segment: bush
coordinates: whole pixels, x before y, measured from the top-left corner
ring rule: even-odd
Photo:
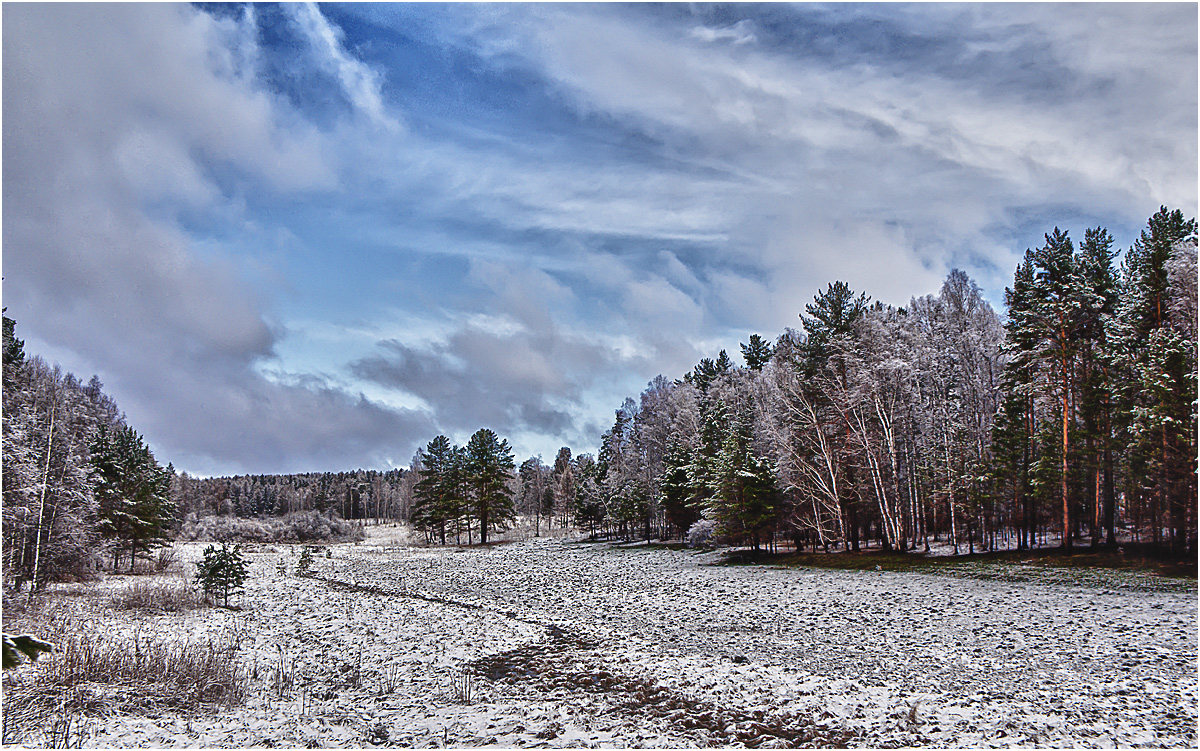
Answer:
[[[222,596],[223,604],[228,607],[230,595],[240,591],[247,576],[247,562],[242,555],[240,545],[230,549],[223,543],[220,550],[210,545],[205,549],[203,560],[197,563],[197,581],[202,587],[207,598],[213,599],[218,595]]]
[[[704,519],[700,519],[693,524],[688,530],[687,535],[687,543],[689,547],[708,547],[713,544],[715,536],[715,524],[712,520]]]
[[[327,517],[314,510],[302,512],[294,512],[283,517],[263,519],[244,519],[232,516],[210,516],[186,520],[180,530],[180,539],[225,542],[254,542],[261,543],[284,542],[331,542],[356,541],[364,539],[365,535],[360,525],[335,517]]]

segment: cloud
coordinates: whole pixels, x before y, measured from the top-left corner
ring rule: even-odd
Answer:
[[[589,335],[565,330],[555,322],[554,311],[570,301],[571,292],[542,271],[481,261],[473,264],[470,276],[488,290],[478,306],[489,314],[464,315],[445,337],[432,342],[409,343],[395,339],[380,341],[377,352],[354,361],[349,368],[357,376],[381,386],[417,396],[430,408],[440,430],[462,438],[482,425],[510,433],[536,433],[545,437],[547,447],[557,440],[587,440],[585,395],[597,382],[620,372],[630,361],[603,341]]]
[[[703,26],[693,27],[690,32],[690,36],[702,42],[709,43],[728,40],[735,45],[747,44],[758,40],[753,31],[753,25],[747,18],[727,27],[715,28]]]
[[[5,6],[5,302],[34,340],[101,372],[133,419],[174,455],[214,468],[368,464],[406,455],[435,431],[470,431],[484,424],[509,433],[519,451],[590,446],[614,405],[657,373],[676,375],[752,333],[778,333],[825,283],[837,278],[892,304],[937,289],[949,268],[965,267],[997,303],[1018,254],[1051,227],[1109,225],[1122,244],[1161,202],[1196,212],[1196,10],[1188,6],[799,5],[735,6],[353,4],[335,7]]]
[[[273,382],[260,376],[255,365],[272,357],[280,326],[269,322],[264,302],[243,280],[234,262],[203,256],[177,218],[185,208],[227,203],[240,186],[281,194],[318,190],[336,183],[319,132],[299,121],[284,103],[258,85],[248,65],[255,59],[250,17],[220,20],[186,6],[92,6],[10,6],[4,9],[5,102],[4,189],[5,304],[32,341],[71,353],[77,365],[100,374],[134,425],[147,434],[160,456],[193,471],[335,468],[382,460],[398,441],[413,444],[429,423],[425,415],[388,410],[329,388]]]
[[[344,34],[323,16],[314,2],[288,3],[284,7],[290,18],[317,54],[322,66],[336,76],[345,94],[355,108],[363,113],[374,123],[390,131],[398,131],[401,125],[387,110],[381,92],[381,74],[347,52],[343,45]]]

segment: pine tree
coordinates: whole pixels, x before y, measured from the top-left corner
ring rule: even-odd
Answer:
[[[489,530],[502,528],[515,518],[515,506],[507,483],[513,476],[515,463],[508,441],[500,439],[491,429],[483,428],[474,433],[466,446],[464,466],[466,482],[471,492],[470,499],[473,511],[479,523],[481,544],[486,544]]]
[[[1084,314],[1091,304],[1070,237],[1057,228],[1045,235],[1045,244],[1033,254],[1035,269],[1035,296],[1034,315],[1036,335],[1039,341],[1039,357],[1048,367],[1051,377],[1046,384],[1047,390],[1056,395],[1061,428],[1060,465],[1061,534],[1063,547],[1069,549],[1073,543],[1070,510],[1070,474],[1071,441],[1077,384],[1075,371],[1080,339],[1080,331],[1085,322]]]
[[[201,561],[196,563],[197,569],[196,578],[208,598],[213,599],[219,595],[223,604],[228,608],[230,596],[241,591],[248,574],[248,564],[241,552],[241,546],[236,546],[232,549],[223,543],[219,549],[211,545],[206,547]]]
[[[1116,546],[1113,427],[1113,364],[1110,356],[1111,344],[1108,337],[1118,300],[1117,280],[1113,266],[1113,239],[1105,229],[1098,227],[1085,231],[1085,238],[1079,247],[1080,272],[1085,286],[1085,307],[1081,328],[1080,392],[1079,402],[1091,478],[1089,484],[1093,501],[1092,534],[1093,544],[1099,544],[1102,533],[1106,533],[1108,546]]]
[[[752,334],[748,342],[740,345],[743,357],[747,367],[755,371],[760,371],[771,359],[773,355],[773,346],[757,334]]]
[[[837,338],[851,335],[854,323],[865,313],[870,298],[864,293],[856,296],[845,281],[836,281],[829,284],[824,292],[819,292],[812,303],[807,303],[805,309],[809,316],[799,314],[807,336],[803,346],[808,359],[814,363],[823,363],[830,353],[830,347]]]
[[[463,457],[461,448],[452,445],[446,436],[440,434],[428,444],[422,456],[421,477],[415,485],[411,520],[419,528],[438,535],[442,545],[446,544],[447,525],[462,516],[466,509],[463,485]]]
[[[1119,413],[1127,416],[1118,429],[1126,444],[1127,497],[1149,517],[1153,543],[1159,543],[1164,520],[1169,530],[1169,546],[1179,553],[1195,541],[1189,529],[1195,516],[1195,437],[1194,397],[1194,359],[1195,342],[1170,327],[1172,293],[1168,265],[1173,254],[1195,242],[1196,221],[1185,219],[1181,211],[1162,208],[1152,217],[1125,258],[1121,282],[1120,304],[1112,328],[1114,359],[1114,397]]]

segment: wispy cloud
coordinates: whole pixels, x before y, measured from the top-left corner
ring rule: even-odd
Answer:
[[[736,45],[747,44],[758,40],[753,31],[753,25],[751,21],[744,19],[730,26],[717,28],[702,26],[693,27],[690,32],[690,36],[700,41],[709,43],[721,41],[728,41]]]
[[[381,74],[347,52],[343,46],[344,34],[326,19],[314,2],[290,3],[284,6],[294,24],[316,52],[318,61],[337,78],[345,94],[356,109],[368,117],[370,121],[391,131],[398,131],[400,127],[399,121],[387,110],[381,92]]]

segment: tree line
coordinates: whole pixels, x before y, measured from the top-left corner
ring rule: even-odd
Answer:
[[[3,559],[5,579],[18,588],[28,581],[40,585],[49,580],[91,576],[101,564],[132,567],[135,561],[165,543],[172,515],[169,496],[173,468],[160,466],[140,435],[127,422],[95,376],[86,384],[37,357],[26,358],[23,341],[15,335],[15,321],[3,316]]]
[[[635,399],[626,399],[593,455],[561,448],[550,466],[537,455],[516,465],[510,445],[489,429],[480,429],[460,448],[441,435],[418,451],[409,469],[196,478],[160,465],[94,376],[86,385],[38,357],[27,358],[12,320],[4,316],[3,531],[5,576],[17,582],[80,575],[95,569],[102,551],[114,567],[134,565],[186,519],[207,515],[278,516],[310,510],[347,519],[411,521],[432,542],[482,542],[522,514],[541,526],[574,524],[592,533],[633,537],[708,535],[738,545],[855,550],[872,541],[895,550],[929,549],[932,539],[962,550],[1131,542],[1185,556],[1196,551],[1196,222],[1163,207],[1122,255],[1104,227],[1086,229],[1079,244],[1057,227],[1023,257],[1005,294],[1006,318],[1001,319],[964,272],[952,271],[937,294],[914,298],[904,307],[885,305],[839,281],[828,284],[799,315],[800,326],[769,340],[755,333],[741,347],[741,367],[723,350],[674,381],[660,375]]]
[[[785,540],[798,548],[857,550],[868,539],[895,550],[929,549],[931,538],[963,551],[1135,542],[1186,557],[1196,551],[1196,222],[1163,207],[1119,260],[1110,234],[1102,227],[1086,229],[1079,244],[1057,227],[1023,257],[1005,294],[1007,317],[1003,321],[965,273],[953,270],[937,295],[920,296],[901,308],[876,302],[839,281],[827,285],[799,315],[801,325],[770,341],[756,334],[740,346],[745,366],[736,366],[724,350],[675,381],[658,376],[637,399],[627,399],[602,437],[596,460],[575,468],[578,477],[570,505],[579,524],[621,536],[682,535],[699,523],[728,542],[756,547]]]
[[[408,519],[411,502],[411,483],[402,469],[376,470],[357,469],[352,471],[261,475],[246,475],[198,478],[179,472],[172,486],[171,496],[178,518],[184,519],[214,515],[232,515],[244,518],[283,516],[300,511],[317,511],[323,514],[334,514],[344,519],[371,522],[398,521]]]

